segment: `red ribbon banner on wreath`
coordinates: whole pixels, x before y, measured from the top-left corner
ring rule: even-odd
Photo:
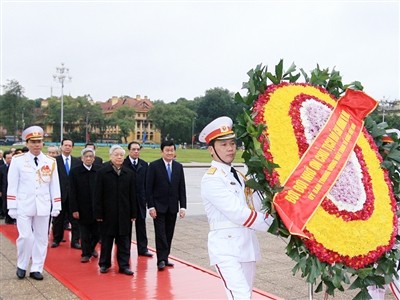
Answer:
[[[336,106],[324,127],[304,154],[296,167],[286,181],[284,185],[284,190],[276,194],[273,201],[276,210],[287,228],[291,234],[307,237],[303,231],[306,225],[326,195],[330,190],[348,161],[349,157],[355,146],[364,124],[363,119],[377,107],[377,101],[360,91],[356,91],[348,89],[343,97],[339,99]]]

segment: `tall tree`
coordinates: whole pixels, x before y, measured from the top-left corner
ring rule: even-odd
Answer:
[[[196,129],[203,128],[210,122],[214,119],[221,116],[227,116],[235,120],[238,114],[242,109],[243,105],[235,103],[233,93],[226,89],[221,88],[217,87],[206,91],[205,96],[199,98],[195,98],[195,102],[198,102],[198,107],[197,112]]]
[[[124,138],[126,143],[128,142],[128,138],[130,134],[131,131],[134,131],[135,127],[135,111],[133,108],[126,106],[122,106],[116,110],[113,114],[110,120],[112,125],[118,126],[120,130],[119,131],[119,137],[122,142],[122,138]]]
[[[16,136],[18,128],[23,126],[23,122],[20,118],[22,115],[24,106],[23,105],[24,101],[28,100],[23,96],[24,89],[17,80],[7,80],[7,83],[3,86],[5,93],[1,96],[0,103],[0,109],[1,123],[7,130],[8,135],[12,135]]]
[[[160,129],[162,135],[162,139],[174,140],[177,143],[191,142],[192,134],[192,125],[194,120],[196,116],[196,112],[188,108],[185,102],[177,101],[177,103],[170,103],[166,104],[161,101],[156,101],[153,104],[153,108],[149,112],[149,117],[157,128]]]
[[[68,137],[72,138],[76,141],[86,141],[86,126],[90,127],[103,123],[104,118],[99,104],[93,104],[89,100],[87,95],[74,98],[70,96],[64,96],[64,112],[63,123],[65,132]],[[45,111],[45,123],[53,124],[53,134],[52,141],[59,141],[60,135],[60,125],[61,111],[60,100],[55,97],[48,100],[48,105]]]

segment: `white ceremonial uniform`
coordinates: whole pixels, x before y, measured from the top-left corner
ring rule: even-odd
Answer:
[[[47,251],[50,214],[61,210],[61,199],[59,182],[57,168],[55,159],[42,153],[38,154],[38,166],[35,165],[34,156],[31,152],[13,156],[9,169],[8,178],[7,200],[8,210],[17,209],[17,224],[19,235],[17,241],[17,248],[18,256],[17,265],[19,269],[26,270],[31,257],[32,259],[31,272],[42,272]]]
[[[261,258],[258,241],[255,230],[266,232],[272,223],[274,219],[267,214],[249,208],[250,205],[246,199],[245,191],[245,181],[239,176],[241,186],[230,171],[231,166],[216,161],[212,161],[212,166],[203,177],[201,183],[201,193],[202,199],[210,226],[210,231],[208,237],[208,248],[210,260],[210,265],[215,265],[217,270],[224,282],[228,299],[250,299],[252,294],[252,289],[255,270],[255,262]],[[254,202],[253,208],[261,208],[261,201],[259,197],[254,197],[250,196]]]

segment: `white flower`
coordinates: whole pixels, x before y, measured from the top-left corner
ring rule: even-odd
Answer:
[[[361,166],[353,150],[345,167],[327,196],[336,206],[339,211],[355,212],[361,210],[366,200],[366,195],[362,181],[362,173]],[[304,134],[308,143],[310,145],[326,123],[332,112],[330,108],[326,105],[313,99],[308,99],[302,103],[300,110],[300,116],[304,129]]]

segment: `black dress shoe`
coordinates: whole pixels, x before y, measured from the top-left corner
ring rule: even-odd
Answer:
[[[36,280],[43,280],[43,275],[39,272],[30,272],[30,278],[32,278]]]
[[[119,272],[120,273],[131,276],[135,273],[128,268],[124,268],[126,269],[120,269]]]
[[[51,248],[55,248],[59,246],[59,243],[57,242],[53,242],[51,246]]]
[[[159,271],[160,271],[164,270],[165,266],[166,266],[164,261],[162,261],[158,263],[157,266]]]
[[[25,277],[26,273],[26,271],[17,267],[17,269],[16,274],[19,279],[23,279]]]
[[[108,268],[107,268],[103,266],[101,267],[100,268],[100,273],[104,273],[103,274],[108,272]]]
[[[81,249],[81,245],[78,243],[71,243],[71,248],[77,249]]]
[[[168,263],[167,261],[165,265],[169,267],[174,267],[174,264],[168,261]]]
[[[153,254],[148,251],[146,251],[146,252],[138,254],[139,256],[152,257],[153,257]]]

